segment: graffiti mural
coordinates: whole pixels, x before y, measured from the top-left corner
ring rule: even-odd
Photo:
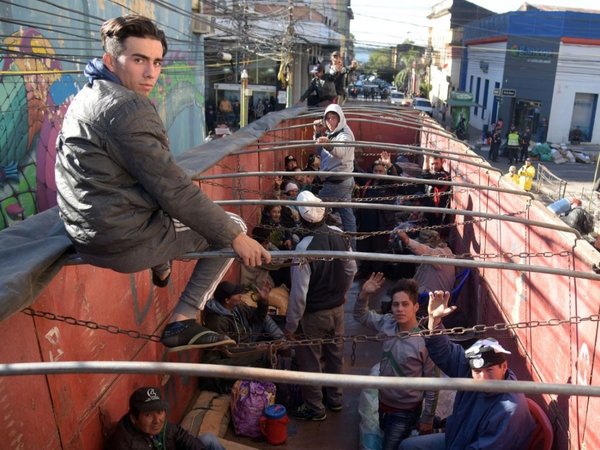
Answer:
[[[25,29],[6,37],[3,42],[10,51],[0,61],[1,72],[0,77],[0,230],[12,223],[55,205],[56,190],[54,183],[53,169],[55,158],[55,140],[70,99],[77,91],[77,87],[70,75],[63,73],[60,63],[55,59],[53,46],[36,29]]]

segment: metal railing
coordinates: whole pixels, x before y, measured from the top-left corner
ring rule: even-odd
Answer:
[[[543,164],[539,163],[536,170],[536,179],[537,193],[542,193],[555,201],[565,197],[566,192],[567,182],[554,174]]]

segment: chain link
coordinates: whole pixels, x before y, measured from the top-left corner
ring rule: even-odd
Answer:
[[[132,330],[122,329],[114,325],[103,325],[93,321],[83,320],[68,316],[64,316],[44,311],[40,311],[29,308],[24,308],[22,312],[33,317],[38,317],[50,320],[62,322],[66,323],[70,325],[80,326],[95,330],[102,330],[112,334],[123,334],[129,337],[137,339],[143,339],[155,342],[160,342],[160,336],[150,334],[142,333],[136,330]]]
[[[311,346],[327,344],[339,345],[348,342],[352,342],[352,349],[351,360],[353,364],[356,360],[356,348],[359,343],[380,342],[394,338],[405,338],[417,336],[423,337],[444,335],[455,336],[462,336],[468,334],[481,334],[489,331],[500,332],[510,331],[514,329],[536,328],[548,326],[552,327],[563,325],[578,325],[584,322],[600,322],[600,314],[594,314],[586,317],[574,316],[564,319],[554,318],[542,321],[535,320],[512,323],[498,323],[491,325],[478,324],[471,327],[456,327],[445,329],[425,330],[400,332],[394,336],[388,336],[383,334],[371,335],[338,336],[322,338],[308,338],[304,336],[299,336],[294,340],[286,341],[282,340],[242,343],[227,347],[228,352],[233,356],[240,351],[263,351],[267,350],[270,356],[270,363],[273,368],[277,367],[278,360],[277,354],[278,350],[301,346]],[[28,315],[66,323],[70,325],[80,326],[95,330],[101,330],[114,334],[122,334],[131,338],[148,340],[154,342],[160,342],[160,336],[142,333],[138,331],[122,329],[114,325],[103,325],[93,321],[76,319],[70,316],[64,316],[44,311],[35,310],[31,308],[25,308],[21,312]],[[248,335],[257,338],[269,336],[263,333]]]

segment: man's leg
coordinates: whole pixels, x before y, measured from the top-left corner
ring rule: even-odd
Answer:
[[[329,344],[323,344],[324,373],[342,374],[343,370],[343,362],[344,342]],[[328,338],[344,336],[344,313],[343,306],[340,306],[327,311],[329,324],[327,334],[323,337]],[[325,389],[327,406],[333,411],[338,411],[342,409],[342,390],[340,387],[328,386]]]
[[[395,413],[379,413],[379,419],[380,427],[383,432],[383,445],[382,450],[396,450],[401,442],[408,437],[417,424],[420,410],[414,411],[402,411]]]
[[[296,347],[295,352],[297,364],[300,371],[317,373],[321,373],[321,344],[316,345],[304,345]],[[306,313],[300,323],[300,332],[308,339],[317,339],[323,337],[323,329],[327,322],[327,319],[323,312]],[[314,386],[302,385],[301,389],[304,405],[310,409],[316,416],[325,416],[325,408],[323,404],[322,386]]]
[[[324,201],[340,202],[350,202],[352,199],[352,192],[354,188],[354,178],[350,178],[338,184],[330,183],[325,183],[318,196]],[[352,208],[334,208],[334,211],[339,212],[342,223],[343,230],[347,232],[356,232],[356,220]],[[352,248],[355,249],[356,247],[355,239],[351,239]]]
[[[410,437],[402,441],[400,445],[399,450],[445,450],[445,433],[433,433],[435,434],[424,435],[420,436]]]

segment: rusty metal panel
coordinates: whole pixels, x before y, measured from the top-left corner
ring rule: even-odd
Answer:
[[[21,376],[17,377],[0,377],[0,436],[2,436],[2,447],[8,449],[42,449],[53,450],[61,447],[60,439],[54,417],[52,400],[48,391],[45,376]],[[4,344],[0,353],[0,363],[10,363],[37,362],[40,357],[36,332],[33,319],[25,314],[19,313],[0,323],[0,338]]]

